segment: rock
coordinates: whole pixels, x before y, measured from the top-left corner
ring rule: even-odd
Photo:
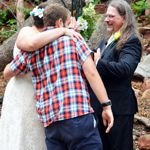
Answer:
[[[139,121],[140,122],[148,128],[150,128],[150,122],[149,118],[137,115],[136,116],[135,114],[134,119]],[[144,135],[145,133],[145,131],[141,131],[143,132]]]
[[[134,75],[137,76],[141,76],[145,78],[146,77],[150,77],[150,54],[149,54],[145,56],[143,56],[143,60],[139,63],[136,70],[135,71]]]
[[[141,91],[138,89],[133,88],[134,92],[135,92],[135,96],[138,97],[141,95]]]
[[[146,48],[146,50],[149,54],[150,52],[150,47]]]
[[[141,98],[141,99],[145,100],[143,99],[150,99],[150,89],[148,89],[144,91]]]
[[[100,18],[97,22],[97,26],[95,30],[92,34],[89,40],[88,44],[91,49],[97,48],[99,46],[99,42],[105,37],[105,38],[108,37],[108,33],[106,31],[106,26],[105,26],[103,21],[104,19],[103,15],[102,18]]]
[[[148,89],[150,89],[150,78],[144,78],[144,81],[142,85],[142,91],[144,91]]]
[[[150,150],[150,134],[146,134],[141,136],[140,135],[138,142],[139,148],[143,149]]]

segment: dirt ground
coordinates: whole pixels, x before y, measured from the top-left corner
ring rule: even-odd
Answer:
[[[150,99],[143,99],[142,101],[141,97],[143,93],[142,89],[141,91],[142,87],[142,84],[143,82],[139,80],[135,80],[132,82],[132,86],[135,87],[133,88],[139,90],[140,92],[139,91],[139,96],[137,98],[138,102],[138,106],[139,112],[137,114],[138,116],[145,117],[150,119]],[[142,135],[146,134],[150,134],[150,128],[148,128],[145,126],[140,122],[136,120],[135,119],[133,134],[134,134],[133,138],[134,138],[135,149],[133,150],[139,150],[138,143],[138,138]]]
[[[142,83],[144,83],[140,80],[137,80],[137,79],[133,81],[132,84],[133,88],[139,90],[139,96],[137,96],[138,103],[138,107],[139,111],[137,114],[140,116],[144,116],[145,117],[150,118],[150,99],[141,99],[141,97],[143,93],[142,89],[141,91],[142,87]]]
[[[140,90],[140,93],[138,99],[139,112],[138,113],[139,116],[143,116],[149,118],[150,118],[150,100],[141,100],[140,98],[142,94],[141,88],[142,82],[143,81],[137,80],[135,82],[134,80],[132,84],[134,88]],[[133,139],[134,138],[135,147],[134,150],[139,150],[138,146],[137,142],[138,144],[138,137],[144,134],[149,133],[150,133],[150,129],[148,129],[141,123],[135,120],[134,127],[134,132],[133,130],[134,135]],[[6,86],[8,81],[4,80],[2,73],[0,71],[0,100],[3,97],[5,89]],[[2,105],[0,102],[0,111],[1,113],[1,109]]]

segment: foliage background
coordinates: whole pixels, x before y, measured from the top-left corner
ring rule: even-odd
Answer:
[[[13,34],[17,31],[17,26],[16,7],[16,2],[13,1],[15,0],[0,0],[0,43],[11,36]],[[101,17],[101,15],[96,13],[94,8],[97,4],[101,4],[102,3],[101,0],[84,0],[86,4],[83,8],[82,15],[78,18],[78,22],[79,26],[83,26],[82,30],[80,30],[78,31],[82,34],[86,41],[88,40],[93,32],[96,28],[97,24],[97,20]],[[150,9],[150,4],[148,4],[146,0],[133,0],[133,3],[131,3],[132,8],[139,23],[144,21],[142,20],[141,17],[146,9]],[[24,7],[20,8],[19,8],[25,16],[25,19],[29,17],[29,13],[34,7],[42,2],[41,0],[24,0]],[[148,15],[143,18],[146,18],[146,24],[149,24],[150,22],[150,15]]]

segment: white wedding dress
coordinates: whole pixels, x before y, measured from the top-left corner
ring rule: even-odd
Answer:
[[[37,116],[36,107],[36,103],[33,86],[32,83],[30,74],[28,74],[21,77],[15,77],[11,78],[7,85],[4,96],[1,115],[0,122],[0,150],[46,150],[45,138],[44,129]],[[16,48],[13,52],[18,53]]]

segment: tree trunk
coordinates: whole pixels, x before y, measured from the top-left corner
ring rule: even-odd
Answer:
[[[17,3],[16,11],[17,21],[17,27],[19,28],[23,26],[25,20],[25,16],[23,12],[24,4],[24,0],[18,0]]]
[[[19,29],[15,34],[3,42],[1,46],[0,44],[0,71],[3,71],[4,67],[12,60],[13,56],[12,53],[13,55],[13,49],[17,35],[18,35]],[[63,0],[64,2],[64,3],[60,0],[48,0],[48,1],[44,3],[46,3],[48,4],[46,5],[54,3],[58,3],[66,7],[71,10],[71,0]],[[31,26],[32,24],[31,17],[29,17],[25,22],[23,26]]]

